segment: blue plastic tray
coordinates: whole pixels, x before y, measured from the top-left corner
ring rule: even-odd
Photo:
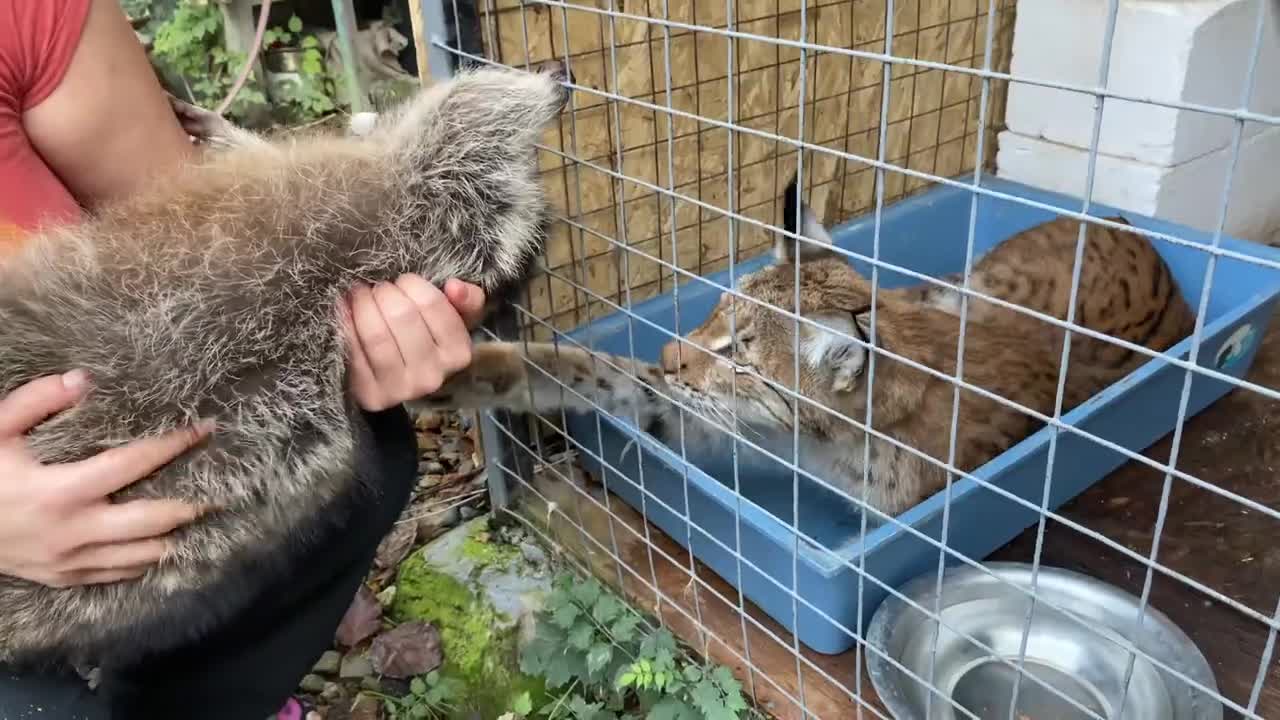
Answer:
[[[636,430],[628,418],[574,414],[569,419],[568,433],[579,444],[585,468],[600,478],[599,456],[605,459],[607,487],[655,523],[815,651],[834,654],[848,650],[888,592],[873,579],[892,588],[937,567],[939,548],[891,522],[869,531],[864,545],[859,539],[860,518],[822,486],[801,475],[798,527],[821,548],[792,532],[794,474],[775,460],[739,443],[737,480],[744,502],[734,492],[734,464],[728,441],[709,453],[689,448],[684,462],[679,445],[671,448]],[[1216,269],[1199,363],[1236,377],[1248,372],[1280,291],[1280,271],[1220,256]],[[1131,450],[1140,452],[1173,430],[1185,371],[1156,358],[1063,417],[1065,422]],[[880,257],[885,261],[933,276],[963,270],[971,201],[965,189],[940,186],[883,210]],[[657,327],[684,334],[705,320],[720,292],[698,279],[679,287],[679,330],[671,292],[633,306],[634,320],[621,311],[575,330],[569,337],[596,350],[627,355],[633,337],[636,356],[653,362],[670,336]],[[973,559],[983,558],[1035,523],[1039,514],[967,479],[953,483],[947,545]],[[1055,509],[1125,462],[1125,456],[1067,431],[1059,438],[1049,506]],[[980,468],[973,474],[1038,506],[1042,498],[1050,431],[1046,427]],[[981,253],[1018,232],[1054,217],[1050,212],[984,195],[979,202],[974,253]],[[1198,308],[1208,254],[1193,248],[1155,241],[1193,310]],[[898,516],[901,522],[935,541],[940,537],[945,497],[941,492]],[[1072,210],[1081,207],[1076,199],[993,178],[982,181],[986,188]],[[871,256],[874,219],[869,214],[834,230],[837,245]],[[1198,413],[1232,388],[1226,382],[1197,375],[1192,384],[1190,413]],[[1125,212],[1126,219],[1138,226],[1208,245],[1210,234]],[[1223,249],[1280,261],[1280,251],[1236,239],[1222,238]],[[884,287],[910,285],[916,279],[881,269],[880,278]],[[764,255],[736,265],[738,277],[771,261]],[[1189,338],[1167,353],[1182,359],[1189,357]],[[622,451],[633,437],[643,453]],[[859,561],[869,576],[859,592]],[[869,277],[869,263],[854,261],[856,269]],[[1117,212],[1112,207],[1094,206],[1097,216]],[[727,286],[727,271],[709,277]],[[686,423],[701,422],[685,412]]]

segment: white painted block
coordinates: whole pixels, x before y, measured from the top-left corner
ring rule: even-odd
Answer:
[[[1226,147],[1172,167],[1160,167],[1128,159],[1102,155],[1098,157],[1092,197],[1097,202],[1209,231],[1216,228],[1230,154]],[[1275,169],[1280,163],[1280,127],[1272,127],[1250,136],[1243,142],[1229,198],[1226,233],[1248,239],[1262,239],[1280,227],[1280,204],[1276,196]],[[1075,197],[1083,197],[1089,153],[1082,149],[1006,131],[999,134],[998,176]]]
[[[1120,0],[1106,87],[1136,97],[1183,101],[1218,107],[1239,108],[1260,3],[1266,3],[1266,24],[1249,109],[1268,115],[1280,115],[1280,34],[1274,0]],[[1109,0],[1020,0],[1017,8],[1011,75],[1087,87],[1097,86]],[[1099,147],[1102,153],[1159,165],[1175,165],[1228,145],[1232,130],[1232,119],[1144,103],[1109,98],[1105,101]],[[1087,94],[1014,82],[1009,85],[1007,127],[1022,135],[1085,148],[1090,147],[1096,98]],[[1251,123],[1246,133],[1261,132],[1266,126]]]

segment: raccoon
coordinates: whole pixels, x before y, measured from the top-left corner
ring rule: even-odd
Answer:
[[[388,281],[411,271],[436,284],[454,276],[500,295],[523,283],[541,249],[549,216],[537,171],[535,142],[568,102],[567,70],[553,61],[534,71],[476,69],[423,91],[396,111],[382,115],[369,135],[271,141],[238,131],[234,142],[74,226],[45,230],[0,268],[0,395],[42,376],[87,369],[92,387],[79,404],[45,421],[28,434],[33,453],[46,464],[77,461],[141,437],[155,436],[205,419],[215,426],[207,442],[116,495],[117,501],[145,498],[179,499],[215,509],[176,533],[172,552],[136,581],[56,589],[0,575],[0,664],[23,669],[55,663],[112,668],[190,641],[248,604],[265,578],[287,571],[289,560],[331,506],[372,479],[357,477],[355,457],[369,428],[346,390],[345,344],[336,307],[352,284]]]

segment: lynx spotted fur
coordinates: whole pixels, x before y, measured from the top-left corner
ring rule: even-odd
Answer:
[[[671,412],[664,395],[729,428],[735,415],[748,437],[780,457],[790,457],[796,417],[801,435],[801,467],[857,498],[863,498],[865,433],[839,415],[861,422],[871,401],[873,428],[944,464],[948,457],[954,385],[888,355],[876,356],[873,397],[867,395],[868,350],[853,340],[870,336],[871,285],[843,257],[828,248],[810,246],[797,256],[794,241],[781,236],[775,246],[777,263],[741,278],[737,290],[749,300],[725,293],[703,325],[661,349],[661,370],[621,358],[596,358],[578,348],[537,344],[480,346],[472,370],[456,377],[427,402],[436,406],[499,407],[517,410],[553,410],[562,394],[569,409],[590,410],[597,401],[607,411],[629,419],[638,407],[641,424],[670,443],[678,438],[656,420]],[[1191,332],[1193,317],[1159,255],[1139,234],[1089,229],[1075,322],[1161,352]],[[972,299],[968,315],[963,376],[967,383],[1049,416],[1054,410],[1064,332],[1052,325],[986,301]],[[1058,219],[1014,236],[981,258],[973,267],[971,286],[1000,299],[1065,320],[1077,234],[1077,224]],[[950,377],[955,373],[960,328],[958,294],[926,286],[877,292],[876,346]],[[887,515],[896,515],[943,488],[947,474],[936,463],[872,435],[865,501]],[[961,389],[955,466],[970,472],[1038,429],[1038,420],[975,391]],[[1063,408],[1072,409],[1148,359],[1139,353],[1074,334]],[[800,207],[802,234],[830,245],[830,236],[810,209],[789,200],[788,226]],[[799,386],[795,382],[795,320],[759,303],[794,310],[798,259],[800,314],[821,327],[800,324]],[[799,401],[780,388],[793,389],[813,402]],[[704,442],[711,438],[685,434],[684,443]]]
[[[34,452],[44,462],[74,461],[140,437],[151,436],[206,418],[217,423],[210,441],[122,492],[115,499],[176,498],[213,506],[218,509],[178,532],[173,553],[138,580],[57,590],[0,575],[0,663],[20,666],[60,661],[109,667],[188,641],[247,605],[263,578],[287,571],[288,560],[352,493],[378,490],[353,470],[368,427],[346,392],[345,348],[336,311],[338,300],[355,282],[388,281],[412,271],[437,284],[456,276],[498,294],[521,282],[541,249],[547,218],[533,144],[568,101],[564,68],[554,63],[538,72],[477,70],[423,91],[362,138],[314,138],[274,144],[237,130],[225,149],[72,227],[45,231],[0,268],[0,395],[36,378],[84,367],[91,375],[91,390],[78,405],[41,423],[28,436]]]

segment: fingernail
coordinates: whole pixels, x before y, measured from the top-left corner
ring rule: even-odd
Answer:
[[[77,369],[66,373],[62,376],[63,382],[65,387],[76,392],[80,392],[86,389],[89,385],[89,373],[85,370],[81,369]]]
[[[195,427],[201,434],[212,434],[216,428],[217,421],[213,419],[203,419],[196,423]]]

